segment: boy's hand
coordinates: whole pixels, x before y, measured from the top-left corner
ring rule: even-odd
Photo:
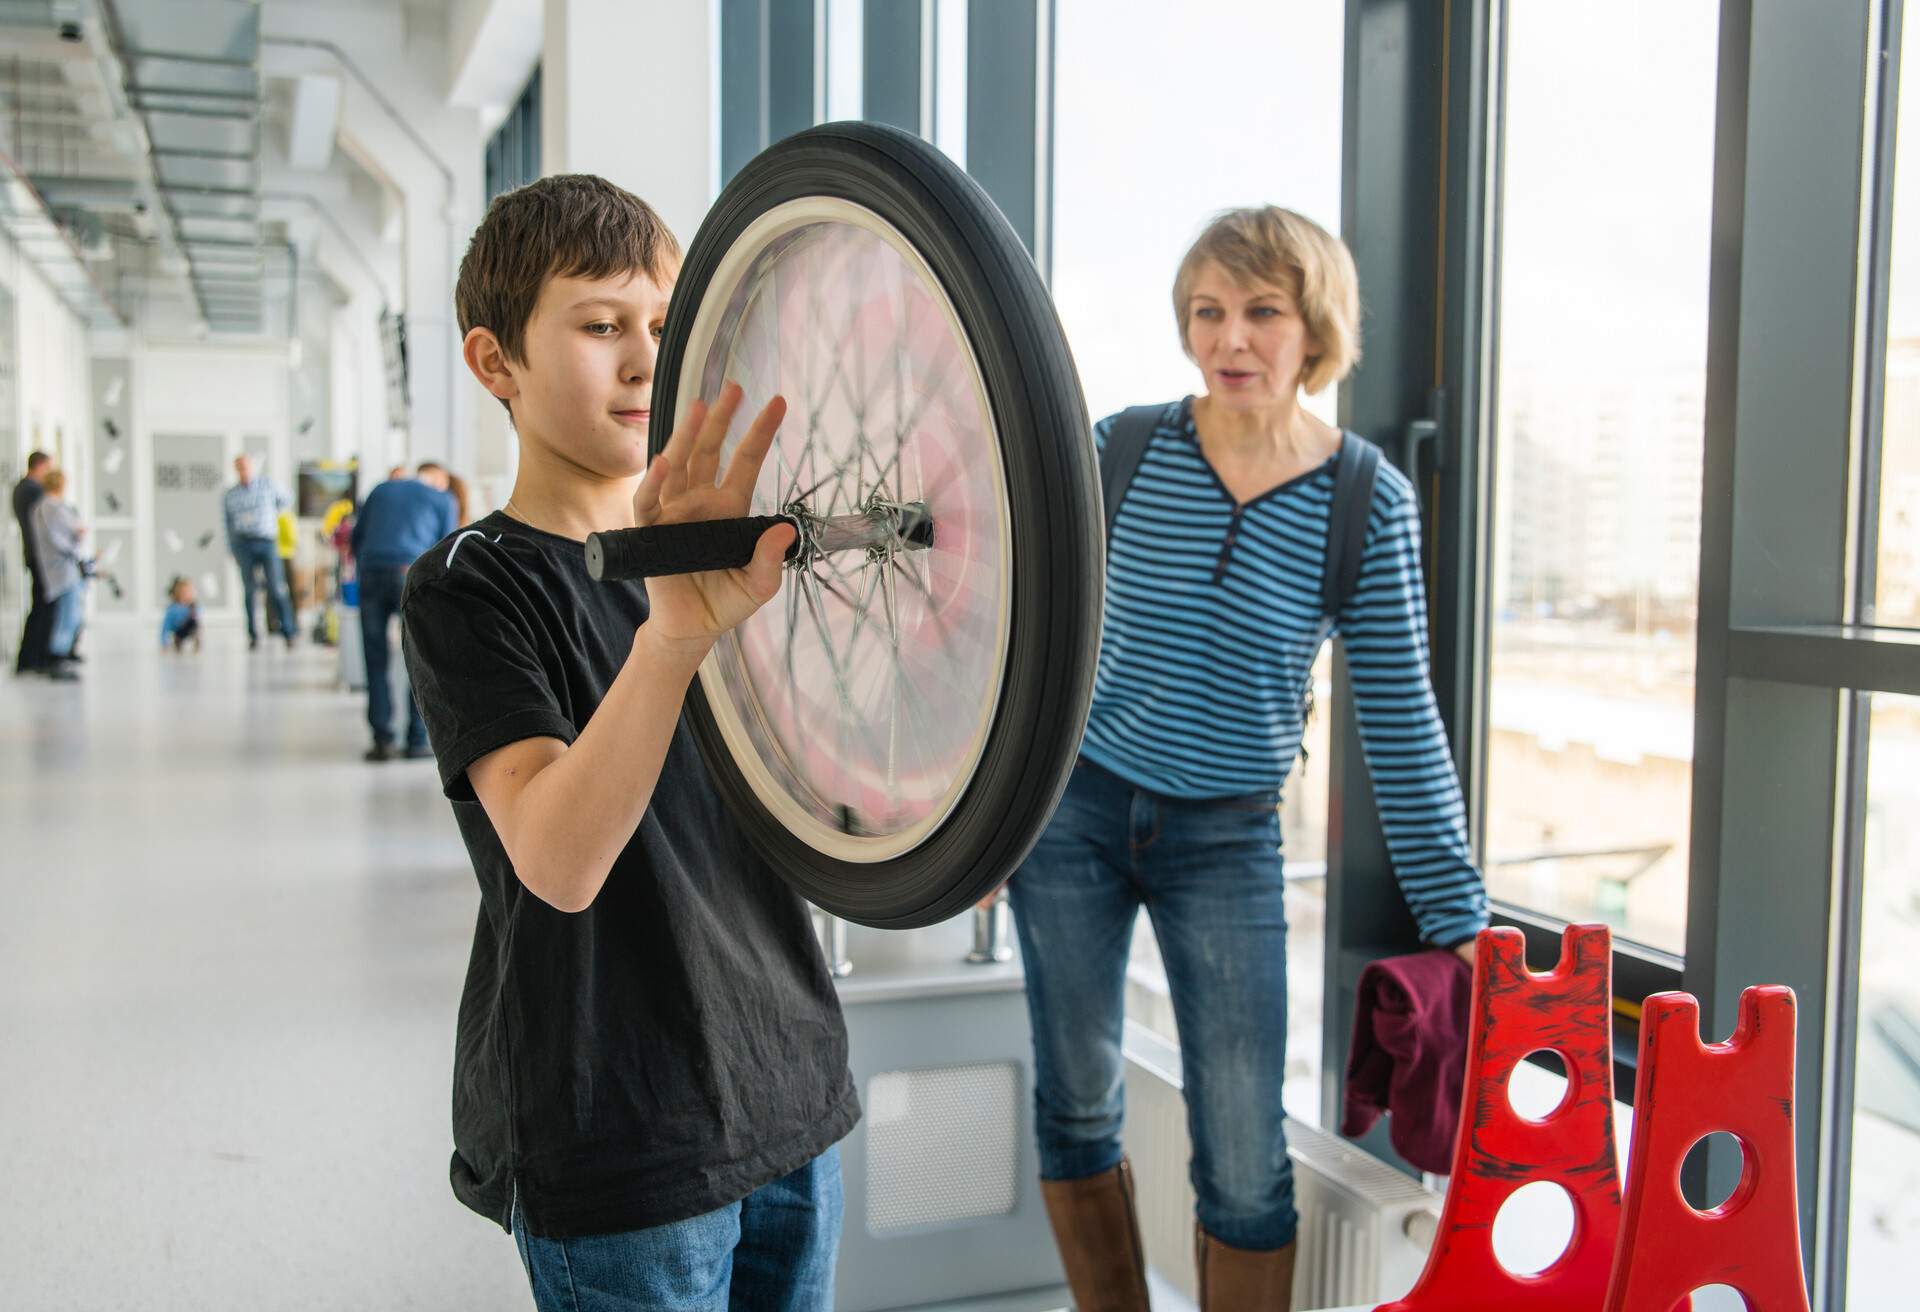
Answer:
[[[758,475],[786,410],[784,399],[776,395],[755,419],[722,474],[719,468],[721,447],[743,394],[737,384],[727,383],[712,408],[696,401],[681,418],[661,455],[650,464],[633,499],[636,526],[747,517]],[[642,631],[650,640],[699,659],[716,639],[747,618],[778,592],[783,558],[797,533],[785,522],[761,535],[752,562],[744,568],[651,578],[648,582],[649,618]]]

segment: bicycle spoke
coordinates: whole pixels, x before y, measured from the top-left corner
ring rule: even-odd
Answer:
[[[708,688],[717,715],[729,695],[742,710],[729,739],[736,751],[759,752],[778,787],[823,830],[857,844],[882,841],[938,819],[959,797],[984,745],[979,703],[998,686],[1008,582],[1001,544],[979,509],[1005,504],[991,417],[980,412],[977,367],[935,280],[875,231],[853,223],[819,222],[777,238],[744,265],[700,378],[733,377],[754,394],[778,392],[796,401],[753,495],[756,513],[798,513],[804,525],[842,516],[875,516],[884,525],[874,548],[824,552],[810,526],[796,564],[783,572],[781,601],[745,621],[733,642],[718,649],[728,682]],[[918,503],[953,523],[928,544],[912,542],[903,506]]]

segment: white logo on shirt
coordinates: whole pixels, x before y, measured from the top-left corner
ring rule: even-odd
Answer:
[[[450,570],[456,554],[461,544],[470,537],[480,537],[485,540],[497,543],[499,539],[499,534],[489,539],[481,530],[468,530],[458,535],[450,548],[446,564]]]

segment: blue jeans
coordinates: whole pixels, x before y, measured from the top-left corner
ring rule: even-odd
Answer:
[[[56,659],[70,657],[84,620],[85,582],[76,585],[52,600],[52,624],[48,640],[48,652]]]
[[[1053,1180],[1085,1178],[1113,1168],[1122,1159],[1124,987],[1131,938],[1140,906],[1147,907],[1164,962],[1179,1036],[1192,1149],[1190,1173],[1204,1230],[1231,1247],[1272,1250],[1293,1241],[1298,1222],[1282,1112],[1286,1017],[1286,930],[1278,816],[1271,796],[1194,804],[1159,797],[1084,762],[1077,766],[1058,811],[1009,886],[1022,951],[1035,1050],[1035,1104],[1041,1176]]]
[[[390,743],[393,738],[393,712],[390,672],[391,651],[390,626],[398,615],[406,574],[405,566],[364,566],[359,573],[359,603],[363,651],[368,692],[368,721],[375,743]],[[409,748],[423,748],[427,742],[426,727],[409,687],[406,743]]]
[[[842,1185],[838,1147],[832,1147],[805,1166],[726,1207],[685,1220],[629,1232],[570,1239],[545,1238],[527,1233],[517,1196],[512,1207],[511,1227],[540,1312],[787,1312],[827,1312],[833,1306],[834,1268],[841,1227]]]
[[[234,538],[230,545],[241,575],[243,607],[249,640],[257,638],[255,614],[256,570],[264,574],[267,592],[279,616],[282,634],[291,642],[296,629],[290,597],[287,592],[284,575],[275,540],[267,538]]]

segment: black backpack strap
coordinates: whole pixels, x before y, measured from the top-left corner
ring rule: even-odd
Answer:
[[[1101,482],[1105,512],[1106,533],[1109,540],[1122,500],[1139,467],[1152,436],[1167,408],[1165,404],[1129,407],[1116,416],[1100,455]]]
[[[1345,432],[1337,465],[1329,516],[1327,552],[1322,589],[1322,608],[1328,617],[1337,617],[1357,586],[1381,451],[1376,445],[1351,432]]]

